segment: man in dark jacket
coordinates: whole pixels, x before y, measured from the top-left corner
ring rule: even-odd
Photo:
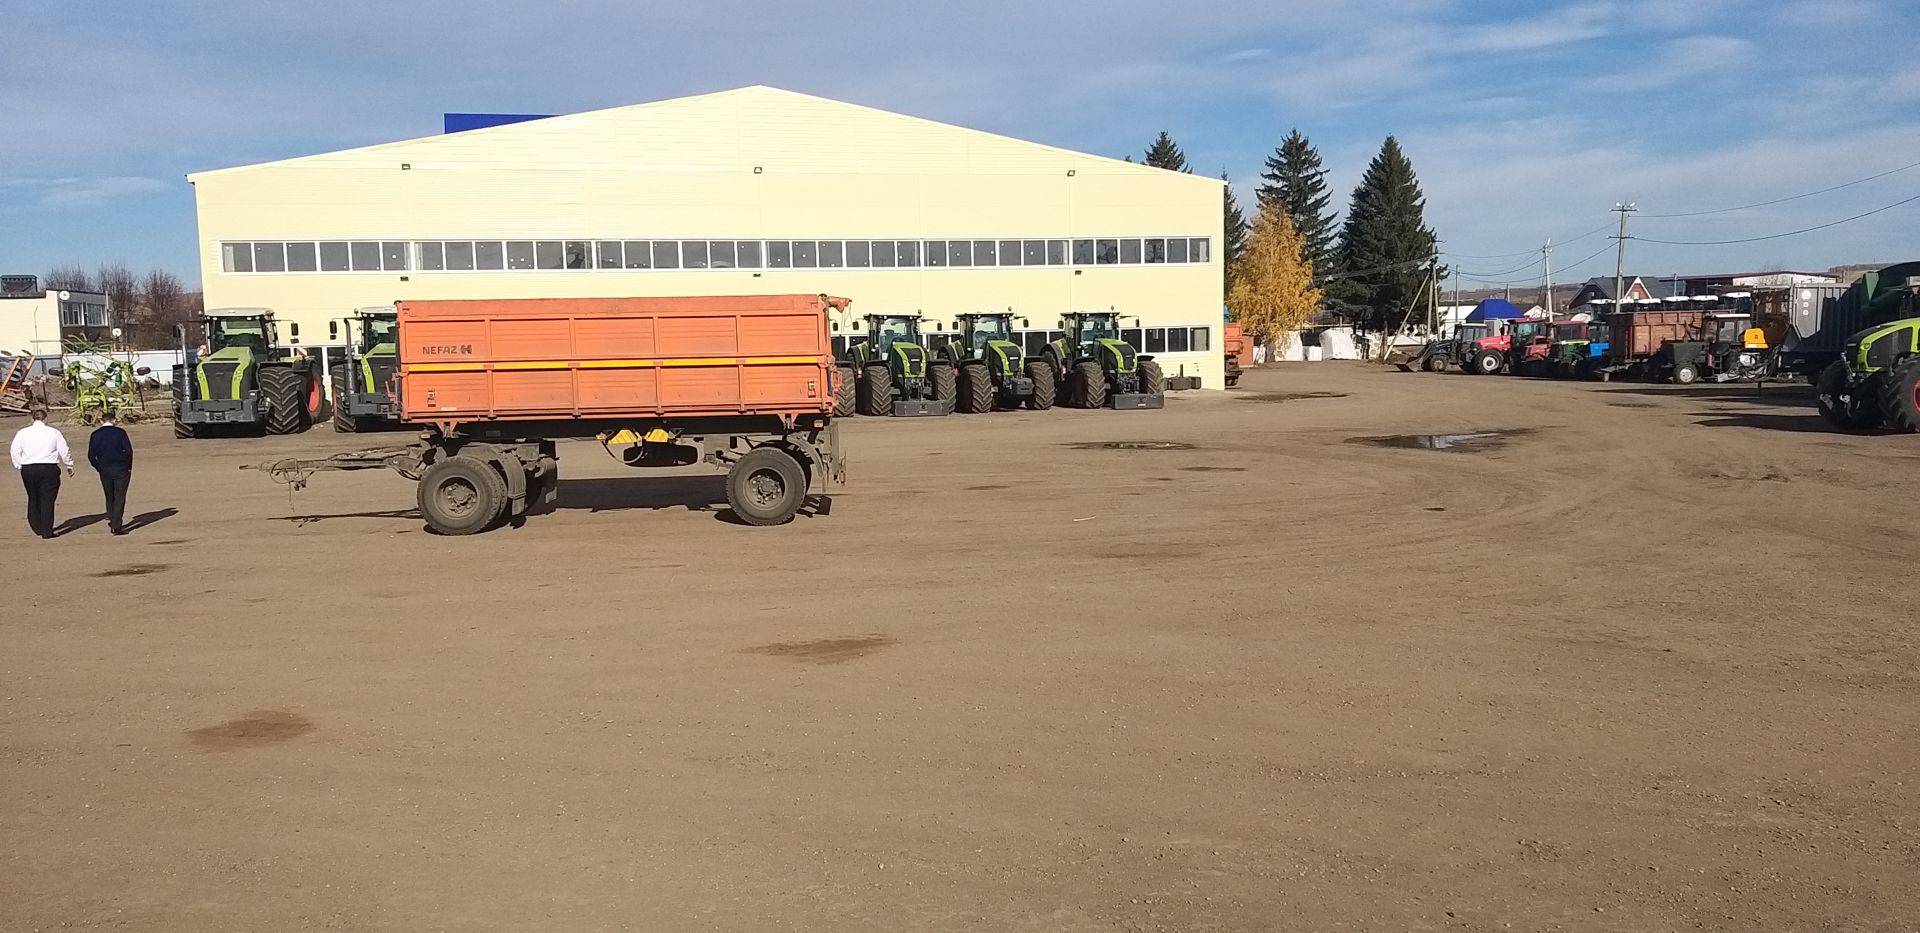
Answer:
[[[89,439],[88,462],[98,471],[102,483],[109,526],[112,534],[121,535],[127,533],[122,520],[133,464],[133,449],[129,437],[111,415],[106,415]]]

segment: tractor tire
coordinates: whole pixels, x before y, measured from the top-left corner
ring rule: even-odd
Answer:
[[[345,367],[335,367],[330,379],[333,402],[331,409],[331,422],[335,433],[357,433],[360,429],[357,419],[353,418],[347,413],[347,408],[341,401],[347,390]]]
[[[1673,369],[1671,375],[1671,381],[1678,385],[1692,385],[1698,381],[1700,374],[1697,364],[1689,362],[1677,364]]]
[[[1837,360],[1822,371],[1816,384],[1816,397],[1819,410],[1823,418],[1834,427],[1844,431],[1868,430],[1878,427],[1882,413],[1878,405],[1866,405],[1851,397],[1865,392],[1868,387],[1865,382],[1851,394],[1848,389],[1850,370],[1845,360]]]
[[[1903,433],[1920,432],[1920,356],[1910,356],[1895,364],[1881,379],[1876,399],[1884,424],[1891,429]]]
[[[1098,363],[1089,361],[1076,364],[1072,377],[1074,402],[1076,406],[1085,409],[1097,409],[1105,407],[1107,396],[1107,389],[1103,371]]]
[[[1437,354],[1426,357],[1422,364],[1422,368],[1425,372],[1432,373],[1436,373],[1443,372],[1446,368],[1447,364],[1445,358]]]
[[[1167,389],[1167,381],[1162,368],[1156,360],[1143,360],[1138,363],[1138,374],[1142,392],[1146,394],[1157,396],[1165,396]]]
[[[1467,372],[1478,375],[1492,375],[1499,374],[1504,367],[1504,358],[1498,353],[1491,350],[1483,350],[1473,354]]]
[[[876,364],[865,367],[860,387],[859,405],[861,414],[871,416],[890,416],[893,410],[892,381],[891,372],[885,364]]]
[[[952,365],[944,361],[936,361],[930,365],[928,375],[933,399],[944,403],[950,413],[956,404],[957,382],[957,373]]]
[[[266,433],[277,435],[295,434],[302,429],[306,414],[306,380],[303,374],[285,366],[258,366],[257,381],[267,410],[264,419]]]
[[[751,450],[732,466],[727,475],[725,484],[728,505],[742,522],[756,526],[778,525],[790,521],[805,503],[807,491],[807,475],[795,457],[779,447],[763,446]]]
[[[1055,372],[1051,365],[1042,359],[1027,363],[1026,372],[1033,384],[1033,393],[1026,402],[1028,408],[1032,410],[1047,410],[1054,406],[1056,394]]]
[[[985,413],[993,410],[995,401],[995,391],[991,375],[984,364],[962,365],[959,371],[960,392],[958,410],[965,413]]]
[[[857,404],[858,376],[856,372],[851,366],[839,366],[836,371],[835,402],[834,416],[839,417],[850,417],[856,414]]]
[[[490,464],[474,457],[458,455],[437,462],[426,468],[418,485],[417,504],[423,518],[434,532],[450,536],[475,534],[492,528],[505,513],[508,504],[505,478]]]
[[[179,439],[195,439],[200,436],[197,426],[180,420],[176,417],[173,422],[174,436]]]
[[[332,407],[329,395],[318,374],[310,370],[302,375],[306,387],[303,417],[306,427],[311,427],[330,420]]]

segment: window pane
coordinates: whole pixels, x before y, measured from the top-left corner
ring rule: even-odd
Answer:
[[[1190,238],[1190,262],[1210,262],[1210,238]]]
[[[1023,243],[1021,264],[1027,266],[1038,266],[1047,264],[1047,243],[1043,240],[1028,240]]]
[[[737,244],[737,260],[739,268],[748,269],[762,268],[762,243],[758,241],[741,241]]]
[[[422,271],[440,271],[445,268],[444,255],[444,244],[439,241],[424,241],[417,244],[420,256],[420,267]]]
[[[1095,241],[1090,239],[1074,240],[1072,244],[1072,265],[1094,265],[1096,258],[1096,252]]]
[[[253,272],[251,244],[246,242],[239,243],[228,243],[223,245],[223,264],[226,272]]]
[[[558,270],[565,267],[563,253],[563,243],[559,241],[538,241],[535,245],[535,267],[542,270]]]
[[[901,241],[897,243],[896,256],[898,267],[917,267],[920,263],[920,256],[919,243],[915,241]]]
[[[1191,329],[1190,344],[1189,349],[1193,352],[1201,352],[1210,350],[1210,341],[1211,329],[1207,327],[1196,327]]]
[[[971,241],[953,240],[947,242],[947,265],[951,267],[966,267],[973,265],[972,246]]]
[[[849,241],[846,245],[846,265],[851,268],[867,268],[871,266],[871,247],[869,241]]]
[[[505,254],[503,244],[499,241],[477,241],[475,245],[476,269],[481,270],[496,271],[505,268]]]
[[[798,268],[813,268],[817,267],[816,243],[812,241],[792,241],[793,255],[793,267]]]
[[[567,241],[565,247],[565,268],[572,270],[582,270],[591,268],[593,264],[592,244],[585,241]]]
[[[596,244],[597,250],[597,267],[603,269],[621,269],[624,264],[622,244],[620,241],[601,241]]]
[[[447,270],[471,270],[475,268],[474,253],[474,243],[466,241],[449,241],[444,244],[445,248],[446,266]]]
[[[652,267],[657,270],[679,268],[678,243],[673,241],[653,241],[651,245],[652,257]]]
[[[991,240],[973,241],[973,255],[974,265],[981,267],[988,267],[997,265],[996,254],[996,242]]]
[[[709,263],[711,268],[722,269],[731,269],[736,267],[736,253],[733,241],[710,241],[709,246]]]
[[[1022,334],[1022,343],[1026,356],[1037,356],[1044,352],[1047,341],[1045,331],[1027,331]]]
[[[998,242],[998,250],[999,266],[1021,266],[1021,241],[1015,240],[1003,240]]]
[[[506,241],[505,246],[508,270],[522,270],[534,268],[534,246],[533,241]]]
[[[1119,241],[1114,239],[1101,239],[1096,241],[1096,260],[1098,264],[1114,264],[1119,262]]]
[[[768,257],[768,267],[777,269],[792,268],[792,244],[788,241],[767,241]]]
[[[1166,240],[1158,238],[1149,238],[1144,241],[1145,262],[1150,264],[1166,262]]]
[[[291,272],[308,272],[317,271],[317,256],[315,243],[310,242],[289,242],[287,246],[287,269]]]
[[[1188,261],[1188,249],[1189,241],[1184,238],[1175,238],[1166,241],[1168,254],[1167,261],[1173,263],[1184,263]]]
[[[1122,339],[1129,345],[1137,349],[1142,347],[1143,332],[1143,328],[1125,328],[1121,330]]]
[[[409,244],[405,242],[387,241],[382,243],[382,252],[384,268],[388,271],[407,271],[410,267]]]
[[[648,241],[624,241],[624,268],[629,269],[651,269],[651,248]]]
[[[350,270],[348,244],[344,242],[322,242],[318,244],[319,250],[319,269],[324,272],[341,272]]]
[[[253,242],[253,260],[254,270],[258,272],[285,272],[285,255],[283,242]]]
[[[819,246],[819,259],[821,268],[840,268],[845,265],[843,249],[844,245],[842,241],[820,241]]]
[[[1162,353],[1167,352],[1166,328],[1148,328],[1146,331],[1144,353]]]
[[[948,265],[947,241],[926,241],[925,246],[926,264],[930,267],[943,267]]]
[[[707,241],[683,241],[681,245],[681,251],[682,267],[691,269],[708,268]]]
[[[1048,240],[1047,245],[1047,265],[1067,265],[1068,251],[1068,240]]]
[[[1137,239],[1122,239],[1120,243],[1120,263],[1125,264],[1139,264],[1142,258],[1141,241]]]
[[[874,241],[867,245],[871,247],[872,266],[886,268],[895,266],[895,245],[893,241]],[[849,244],[850,251],[854,248],[854,244]]]
[[[1184,327],[1166,328],[1166,340],[1167,346],[1166,353],[1188,352],[1189,334],[1189,329]]]
[[[379,241],[354,241],[349,244],[352,271],[381,271],[381,253]]]

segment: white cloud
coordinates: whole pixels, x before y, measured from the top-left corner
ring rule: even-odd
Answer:
[[[31,193],[40,205],[50,207],[78,207],[97,206],[113,200],[164,189],[167,185],[158,179],[138,176],[100,176],[94,177],[30,178],[24,177],[0,178],[0,188],[20,189]]]
[[[1658,57],[1648,61],[1630,63],[1627,69],[1581,82],[1582,89],[1598,92],[1637,92],[1672,86],[1694,79],[1718,75],[1730,78],[1743,77],[1739,72],[1757,56],[1755,43],[1742,38],[1719,35],[1700,35],[1685,37],[1666,43]]]

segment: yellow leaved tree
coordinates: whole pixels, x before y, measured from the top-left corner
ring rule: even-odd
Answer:
[[[1323,291],[1314,285],[1312,265],[1303,255],[1303,240],[1283,205],[1269,203],[1261,208],[1244,254],[1234,268],[1228,303],[1236,321],[1249,333],[1272,339],[1302,328],[1319,312]]]

